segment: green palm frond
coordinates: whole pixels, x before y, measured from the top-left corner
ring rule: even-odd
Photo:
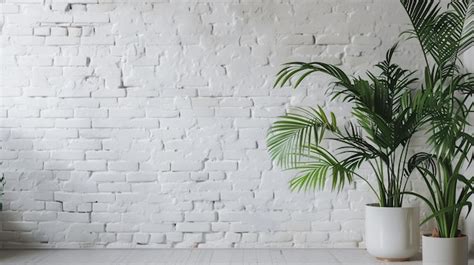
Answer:
[[[378,76],[368,71],[368,76],[372,82],[363,81],[359,78],[354,81],[354,90],[359,91],[359,100],[353,110],[353,114],[368,135],[369,139],[380,147],[387,148],[394,151],[400,144],[404,144],[410,137],[418,127],[419,122],[412,107],[412,94],[409,87],[417,81],[417,78],[412,77],[414,72],[403,69],[397,64],[392,63],[392,58],[398,45],[395,45],[387,51],[385,60],[375,66],[382,71]]]
[[[295,165],[292,169],[297,169],[300,173],[300,175],[290,181],[290,188],[293,190],[305,190],[323,188],[329,175],[331,178],[331,185],[332,189],[341,190],[346,183],[352,182],[353,178],[353,166],[349,166],[338,160],[337,158],[324,148],[317,146],[309,146],[309,153],[305,157],[307,161]]]
[[[447,10],[442,10],[438,0],[400,0],[413,24],[413,29],[405,32],[408,36],[419,39],[427,63],[428,63],[427,56],[431,56],[444,76],[448,76],[453,71],[457,71],[456,62],[459,54],[471,47],[474,42],[474,3],[470,0],[452,0],[448,6]]]
[[[408,34],[409,38],[414,38],[418,39],[425,55],[429,54],[431,50],[433,45],[431,35],[431,31],[436,19],[439,14],[441,9],[438,1],[434,0],[400,0],[411,21],[413,29],[403,32],[406,34]]]
[[[363,134],[362,130],[353,124],[349,123],[345,128],[345,132],[337,138],[333,138],[331,139],[338,142],[344,145],[337,148],[341,155],[345,155],[344,164],[352,168],[357,168],[364,162],[373,159],[379,158],[386,162],[389,159],[387,155],[382,152],[380,152],[378,148],[374,146],[365,140]]]
[[[437,156],[442,157],[451,157],[455,154],[456,143],[464,130],[468,123],[467,116],[469,115],[469,111],[462,101],[456,98],[452,98],[447,102],[448,97],[442,97],[438,98],[438,101],[434,101],[435,106],[431,106],[430,110],[429,122],[432,124],[428,130],[429,136],[428,143],[432,145]]]
[[[467,208],[466,217],[472,209],[472,203],[468,200],[474,193],[473,178],[468,179],[463,175],[459,173],[459,168],[452,166],[452,161],[447,159],[436,157],[435,155],[424,153],[417,153],[410,159],[409,166],[410,170],[417,169],[426,185],[429,192],[429,198],[413,192],[405,192],[423,200],[428,205],[432,212],[422,223],[422,224],[433,218],[435,218],[441,237],[457,237],[460,218],[464,208]],[[462,187],[458,193],[459,183],[463,183]],[[459,159],[464,160],[461,156]]]
[[[459,1],[451,1],[451,5],[460,18],[464,17],[461,34],[460,35],[459,54],[465,51],[474,45],[474,1],[470,0],[465,0]]]
[[[456,157],[458,157],[458,160],[456,164],[455,163],[454,171],[459,172],[464,164],[468,162],[467,168],[469,167],[474,159],[474,151],[473,153],[472,149],[474,146],[474,139],[473,135],[464,132],[460,132],[460,134],[457,142],[456,143],[454,155]]]
[[[390,123],[388,123],[381,117],[378,114],[371,111],[366,108],[359,107],[355,107],[352,112],[352,114],[356,119],[358,123],[364,130],[369,140],[382,148],[390,148],[393,142],[392,142],[394,134],[390,125]]]
[[[452,83],[454,84],[453,88],[457,91],[459,91],[467,96],[470,96],[474,94],[474,74],[472,73],[466,73],[468,74],[463,74],[456,76],[452,79]]]
[[[429,170],[430,172],[434,172],[435,175],[436,173],[437,168],[436,163],[436,156],[432,154],[424,152],[420,152],[413,155],[412,155],[408,161],[408,165],[407,169],[409,173],[413,172],[416,168],[422,167],[425,169]]]
[[[414,77],[415,71],[410,71],[402,68],[398,65],[393,63],[392,60],[398,46],[398,44],[394,44],[386,53],[386,57],[385,60],[377,64],[376,67],[381,70],[379,81],[383,82],[386,87],[391,98],[395,98],[394,102],[398,102],[397,98],[401,97],[406,91],[406,89],[419,80]]]
[[[351,86],[350,79],[342,70],[337,67],[332,65],[319,62],[303,63],[305,62],[290,62],[284,64],[284,68],[277,73],[277,78],[275,82],[274,87],[282,87],[288,84],[293,77],[298,77],[293,87],[296,88],[300,85],[303,80],[311,74],[320,72],[327,74],[333,77],[337,80],[334,84],[341,86]]]
[[[431,40],[429,49],[430,53],[435,61],[439,66],[442,66],[449,62],[452,62],[455,57],[456,59],[460,43],[462,33],[463,21],[464,18],[459,14],[455,12],[448,11],[439,15],[432,28],[432,32],[430,35]]]
[[[300,160],[303,155],[308,153],[307,146],[318,145],[327,130],[338,133],[339,131],[334,113],[326,114],[322,108],[318,107],[317,109],[311,108],[306,109],[302,108],[296,108],[295,111],[281,117],[273,124],[269,130],[267,138],[267,144],[272,160],[276,161],[278,165],[287,168],[292,166]]]
[[[296,80],[292,87],[296,88],[310,75],[316,73],[321,73],[329,75],[335,79],[328,91],[332,95],[331,100],[339,97],[346,102],[362,102],[370,100],[370,88],[368,82],[359,78],[351,78],[339,68],[335,66],[319,62],[312,62],[308,63],[298,62],[285,63],[283,69],[277,74],[277,78],[274,87],[282,87],[289,84],[292,79],[296,79]],[[356,82],[359,84],[354,84]]]

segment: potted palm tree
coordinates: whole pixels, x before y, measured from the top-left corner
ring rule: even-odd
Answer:
[[[417,38],[420,42],[426,62],[425,75],[422,92],[425,96],[424,106],[425,112],[423,120],[428,125],[428,144],[434,148],[432,153],[416,153],[409,162],[409,172],[416,170],[421,176],[425,183],[428,190],[428,196],[408,191],[404,194],[411,194],[420,198],[428,205],[432,212],[425,221],[432,219],[436,220],[436,228],[429,234],[423,235],[423,262],[427,265],[467,265],[468,239],[459,228],[463,209],[468,208],[468,214],[473,204],[468,200],[474,192],[474,177],[467,177],[462,173],[468,168],[474,157],[472,151],[474,140],[472,133],[468,133],[469,116],[473,109],[473,103],[469,100],[474,92],[474,73],[462,72],[459,56],[473,45],[474,41],[474,2],[470,0],[454,0],[450,2],[447,9],[442,10],[439,3],[432,0],[401,0],[413,24],[413,29],[407,33]]]
[[[357,178],[372,191],[377,201],[366,206],[366,236],[365,241],[368,252],[378,258],[392,260],[407,260],[419,251],[419,216],[417,207],[405,207],[403,203],[409,175],[407,164],[409,159],[408,152],[412,135],[420,129],[423,97],[422,93],[414,93],[409,87],[417,81],[412,72],[403,69],[391,61],[397,46],[393,46],[387,53],[384,61],[376,65],[378,73],[368,72],[366,79],[359,77],[349,77],[342,70],[335,66],[319,62],[306,63],[300,62],[287,63],[277,75],[275,86],[283,86],[294,80],[293,86],[297,87],[305,78],[314,73],[322,73],[332,76],[335,80],[334,85],[328,90],[332,100],[337,99],[352,103],[352,111],[355,121],[339,126],[334,113],[328,113],[320,106],[313,108],[298,108],[282,117],[271,125],[267,139],[267,144],[272,160],[285,169],[296,170],[299,174],[289,182],[292,190],[304,190],[322,188],[328,179],[333,189],[341,190],[345,184]],[[371,168],[375,178],[359,173],[359,169],[365,163]],[[340,146],[332,151],[321,144],[323,140],[335,142]]]

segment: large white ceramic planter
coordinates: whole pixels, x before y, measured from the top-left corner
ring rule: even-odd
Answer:
[[[428,235],[423,235],[422,240],[422,245],[423,249],[422,253],[423,257],[423,265],[468,265],[468,237],[466,236],[454,238],[438,238],[432,237]]]
[[[367,250],[371,255],[383,260],[396,261],[403,261],[408,259],[418,253],[420,241],[419,222],[419,207],[413,207],[394,208],[384,207],[379,207],[375,204],[366,205],[365,219],[365,241]]]

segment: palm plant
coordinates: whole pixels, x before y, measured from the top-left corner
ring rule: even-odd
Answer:
[[[403,69],[391,61],[397,46],[393,46],[387,53],[384,61],[376,65],[380,74],[367,73],[368,78],[350,77],[336,66],[318,62],[305,63],[301,62],[288,63],[277,75],[275,86],[284,86],[296,77],[294,88],[298,87],[305,78],[314,73],[322,73],[332,76],[335,80],[334,85],[328,90],[332,100],[338,98],[353,104],[352,114],[358,123],[348,122],[342,129],[337,123],[334,113],[326,113],[320,105],[315,108],[300,108],[282,117],[272,125],[269,131],[267,143],[271,157],[280,167],[299,171],[299,175],[290,181],[290,187],[294,190],[301,190],[321,188],[326,184],[327,176],[331,178],[332,188],[340,190],[347,183],[358,177],[366,183],[376,196],[380,207],[401,207],[409,176],[407,165],[411,137],[418,130],[423,122],[420,107],[424,107],[422,94],[414,92],[408,88],[417,81],[412,72]],[[360,175],[357,171],[364,164],[368,164],[372,169],[376,179],[376,185],[372,185],[367,176]],[[341,145],[334,153],[321,145],[323,139],[336,142]],[[326,131],[330,131],[330,136],[326,136]]]
[[[473,105],[469,100],[474,90],[474,73],[462,73],[459,55],[474,45],[474,2],[470,0],[453,0],[448,4],[448,9],[443,11],[437,1],[431,0],[402,0],[401,2],[412,22],[413,29],[406,32],[409,37],[418,39],[421,46],[426,64],[424,72],[425,76],[421,92],[426,95],[424,121],[428,127],[428,143],[433,149],[432,153],[416,153],[409,162],[409,172],[417,170],[425,182],[429,192],[428,197],[412,192],[404,192],[422,198],[433,212],[424,222],[432,218],[436,219],[437,227],[433,235],[443,237],[455,237],[459,235],[459,222],[463,208],[467,207],[469,212],[472,206],[469,200],[474,191],[474,177],[466,177],[463,173],[469,166],[473,158],[472,151],[474,140],[472,134],[467,133],[469,116],[472,111]]]

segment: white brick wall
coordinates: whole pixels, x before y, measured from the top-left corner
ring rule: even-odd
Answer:
[[[275,74],[283,62],[295,60],[319,60],[337,64],[352,72],[361,72],[380,59],[406,26],[407,20],[396,0],[122,0],[4,0],[0,5],[1,18],[0,151],[0,170],[7,179],[4,210],[1,214],[0,243],[4,247],[357,247],[363,240],[363,203],[373,200],[365,188],[356,184],[337,195],[328,191],[303,194],[289,192],[287,182],[291,175],[273,167],[266,152],[265,135],[269,124],[289,106],[322,104],[336,112],[342,119],[349,112],[346,105],[326,102],[324,92],[330,80],[326,77],[313,78],[300,89],[271,89]],[[402,47],[399,60],[415,69],[418,57],[416,42]]]

